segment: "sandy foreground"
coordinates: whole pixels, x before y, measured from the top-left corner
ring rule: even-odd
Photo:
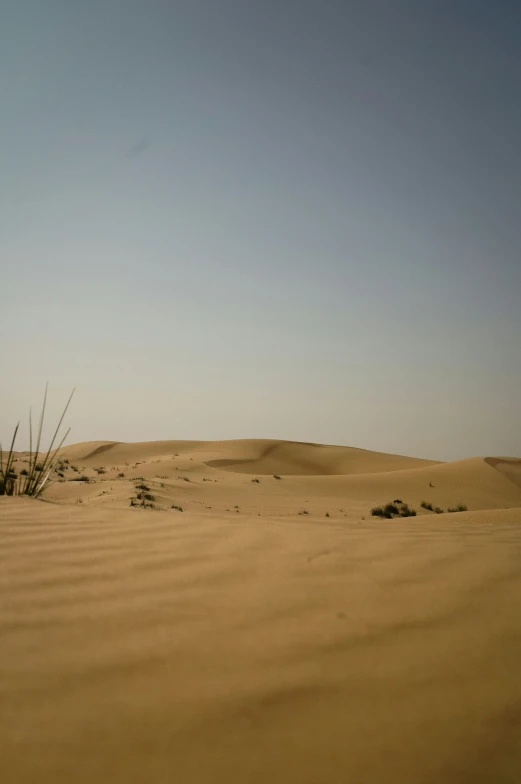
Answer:
[[[521,459],[477,458],[445,464],[348,448],[271,441],[165,442],[134,444],[96,442],[71,446],[63,477],[46,492],[48,502],[0,497],[0,776],[5,784],[72,782],[157,783],[270,782],[274,784],[488,782],[521,782]],[[402,498],[418,511],[418,517],[388,520],[370,516],[371,506]],[[147,483],[155,509],[130,508],[138,483]],[[420,508],[423,499],[445,509],[464,503],[469,511],[438,514]],[[17,470],[23,468],[24,454],[18,454]]]

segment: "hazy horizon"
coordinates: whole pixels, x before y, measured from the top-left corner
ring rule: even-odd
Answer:
[[[273,438],[344,445],[444,461],[479,455],[521,456],[521,310],[521,162],[520,51],[521,7],[514,3],[454,2],[315,1],[175,0],[68,3],[57,0],[6,2],[0,32],[3,174],[0,186],[2,241],[0,321],[4,338],[0,404],[0,440],[6,449],[18,418],[22,420],[19,449],[27,448],[27,409],[38,413],[46,381],[50,380],[47,434],[74,386],[78,388],[65,422],[73,428],[68,441],[117,440]]]

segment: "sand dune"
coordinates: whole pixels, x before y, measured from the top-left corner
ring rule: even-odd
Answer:
[[[129,443],[96,441],[77,444],[67,448],[67,457],[89,465],[91,461],[119,463],[141,461],[148,459],[164,458],[177,454],[197,455],[210,467],[223,468],[234,472],[267,475],[275,473],[290,475],[319,475],[371,473],[434,465],[438,462],[341,446],[262,439],[243,439],[220,441],[160,441]]]
[[[453,463],[434,463],[340,447],[261,441],[116,443],[99,441],[71,446],[65,475],[47,491],[48,502],[0,497],[0,749],[3,781],[12,784],[64,781],[137,784],[143,782],[316,784],[329,781],[387,783],[519,782],[521,775],[521,510],[520,461],[513,458],[474,458]],[[422,512],[415,518],[383,520],[370,517],[371,506],[399,497]],[[156,509],[129,509],[129,499],[143,482],[152,489]],[[445,508],[464,502],[470,511],[437,515],[418,506],[423,498]]]
[[[135,491],[136,478],[142,477],[148,485],[158,507],[167,510],[174,504],[211,515],[228,512],[256,514],[263,516],[295,515],[305,512],[313,516],[358,520],[369,515],[372,507],[400,498],[416,508],[419,514],[431,514],[420,507],[422,500],[444,509],[463,504],[471,509],[511,508],[521,506],[521,486],[515,482],[519,464],[491,458],[476,458],[450,463],[440,463],[346,447],[266,440],[211,441],[161,441],[140,443],[94,442],[72,445],[67,451],[70,468],[66,469],[63,477],[46,492],[46,499],[58,502],[81,502],[88,505],[127,508]],[[88,485],[75,481],[82,477],[90,479]]]
[[[513,458],[496,458],[490,457],[485,459],[488,464],[496,469],[511,481],[520,486],[521,486],[521,459]]]
[[[333,446],[295,442],[259,441],[244,441],[242,453],[246,455],[240,458],[236,455],[207,461],[207,465],[218,468],[225,468],[234,472],[258,474],[314,475],[358,474],[397,470],[435,464],[431,461],[425,461],[412,458],[386,454],[348,447]],[[227,442],[222,442],[225,449]]]

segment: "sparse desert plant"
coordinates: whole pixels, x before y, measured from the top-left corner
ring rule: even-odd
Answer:
[[[404,502],[400,499],[396,499],[392,502],[395,504],[403,504]]]
[[[136,485],[136,489],[137,489],[141,490],[145,492],[149,492],[150,491],[150,487],[148,485],[144,483],[141,483]]]
[[[444,510],[440,507],[434,507],[434,509],[433,511],[437,514],[442,514]]]
[[[95,480],[91,480],[87,475],[79,475],[81,476],[71,478],[70,481],[76,482],[80,482],[89,483]]]
[[[53,452],[53,448],[66,413],[75,390],[73,389],[61,416],[48,449],[42,461],[40,447],[47,399],[48,383],[45,390],[38,428],[38,433],[34,453],[33,449],[32,426],[32,411],[29,412],[29,433],[30,443],[28,468],[23,475],[24,479],[18,482],[18,487],[16,487],[16,479],[13,475],[13,452],[20,423],[16,425],[6,463],[4,467],[2,448],[0,444],[0,495],[12,495],[16,492],[37,498],[51,483],[49,478],[58,461],[60,451],[66,438],[70,431],[70,427],[61,440],[58,446]]]
[[[371,516],[382,517],[387,519],[391,519],[394,517],[407,517],[416,516],[416,511],[410,508],[408,504],[398,499],[397,498],[394,502],[386,504],[385,506],[378,506],[371,509]],[[399,502],[400,506],[397,505]]]
[[[325,515],[328,519],[330,516],[329,512],[326,512]]]
[[[309,513],[307,509],[303,509],[305,510],[302,510],[297,514],[302,515],[308,515]]]
[[[424,501],[422,501],[420,505],[423,508],[427,510],[434,511],[434,508],[432,503]]]
[[[124,478],[125,476],[126,475],[122,472],[121,471],[118,475],[118,478]]]
[[[102,468],[96,468],[95,470],[98,474],[99,475],[106,474],[106,469]]]
[[[189,477],[185,476],[182,477],[182,478],[184,481],[189,482],[191,481]]]
[[[148,492],[140,491],[141,492],[137,493],[137,498],[140,500],[155,501],[156,497],[152,494]]]
[[[258,478],[252,478],[252,483],[260,483],[260,479]]]
[[[184,511],[182,506],[175,504],[174,504],[170,507],[173,509],[175,509],[182,512]]]
[[[130,502],[130,506],[134,507],[147,508],[156,508],[153,502],[156,498],[150,494],[144,493],[142,492],[137,494],[135,497],[131,497]],[[137,502],[140,501],[140,503]],[[149,501],[149,503],[146,502]]]
[[[281,480],[281,476],[279,475],[273,475],[273,478],[277,480]]]
[[[28,476],[29,473],[27,469],[26,470],[25,468],[20,471],[20,475],[27,476]]]

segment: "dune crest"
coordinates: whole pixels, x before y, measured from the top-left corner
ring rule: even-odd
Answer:
[[[484,459],[489,465],[496,469],[508,479],[521,487],[521,459],[515,458],[505,458],[489,457]]]

